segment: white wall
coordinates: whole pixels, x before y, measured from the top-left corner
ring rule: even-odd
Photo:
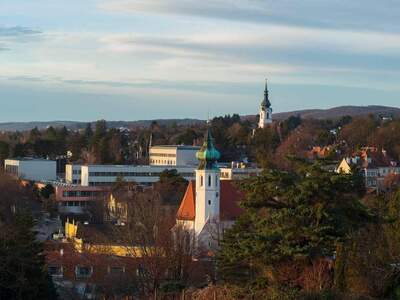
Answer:
[[[5,168],[7,171],[7,165],[14,166],[18,167],[18,173],[17,175],[19,178],[34,181],[52,181],[57,180],[56,169],[56,161],[47,160],[41,159],[6,159],[5,162]]]

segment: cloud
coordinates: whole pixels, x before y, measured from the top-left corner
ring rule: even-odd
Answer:
[[[4,27],[0,26],[0,51],[11,50],[14,44],[19,43],[24,43],[40,39],[42,32],[40,31],[25,27],[18,26],[12,27]]]
[[[0,37],[14,37],[14,38],[18,37],[22,37],[36,35],[34,36],[41,34],[42,32],[40,31],[25,27],[17,26],[13,27],[0,27]]]
[[[389,0],[383,5],[373,0],[360,0],[344,1],[340,0],[322,1],[309,0],[297,1],[251,0],[204,0],[200,1],[194,0],[103,0],[99,5],[100,9],[114,13],[152,13],[207,18],[253,23],[270,23],[314,27],[337,28],[351,28],[365,30],[365,29],[383,31],[399,31],[398,20],[400,16],[400,3],[395,0]]]

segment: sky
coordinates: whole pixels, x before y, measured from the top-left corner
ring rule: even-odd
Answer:
[[[201,118],[235,113],[244,114],[257,114],[263,95],[265,78],[267,78],[273,110],[279,112],[312,108],[327,108],[342,105],[375,105],[400,106],[400,0],[301,0],[34,0],[0,0],[0,122],[65,120],[88,121],[100,119],[115,120],[134,120],[168,118]]]

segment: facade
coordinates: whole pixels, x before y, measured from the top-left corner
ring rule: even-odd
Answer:
[[[149,159],[150,165],[155,166],[195,166],[198,162],[196,156],[196,152],[201,148],[196,146],[172,145],[165,145],[161,146],[154,146],[150,147],[149,154]]]
[[[103,199],[107,196],[110,191],[111,190],[107,187],[79,186],[79,185],[65,185],[61,186],[56,186],[55,191],[56,200],[58,207],[60,213],[69,214],[83,214],[90,204],[96,201]]]
[[[343,158],[337,167],[335,172],[341,172],[347,174],[351,172],[353,166],[358,167],[361,171],[365,179],[365,184],[366,188],[377,189],[381,188],[385,177],[392,174],[400,174],[400,164],[396,161],[388,156],[385,150],[379,150],[374,147],[364,147],[359,151],[353,154],[352,156]]]
[[[86,165],[81,167],[81,184],[84,186],[105,186],[113,185],[120,178],[129,182],[135,182],[139,184],[151,184],[157,182],[161,173],[165,170],[169,170],[176,169],[178,173],[188,180],[194,179],[195,173],[195,167],[193,166],[180,167],[168,166],[153,166],[143,165],[139,166],[129,165]]]
[[[31,181],[53,181],[57,180],[57,166],[56,161],[43,159],[27,158],[16,158],[14,159],[6,159],[4,163],[4,169],[7,174],[26,180]]]
[[[264,98],[261,104],[259,116],[259,122],[258,127],[260,128],[264,128],[268,125],[272,123],[272,109],[271,104],[269,100],[269,94],[267,84],[267,80],[265,84]]]
[[[262,169],[254,167],[248,166],[242,163],[232,163],[231,166],[222,166],[220,167],[220,171],[221,175],[220,176],[221,180],[240,180],[248,178],[254,176],[258,176],[262,171]]]
[[[66,183],[71,184],[81,184],[81,167],[83,166],[76,164],[67,164],[65,168],[65,179]]]
[[[232,226],[236,218],[240,215],[242,211],[238,206],[238,202],[242,196],[230,180],[221,181],[221,174],[216,162],[220,157],[220,153],[215,149],[212,137],[210,131],[208,130],[206,139],[202,147],[197,154],[200,163],[196,171],[196,180],[190,182],[180,206],[177,215],[177,224],[187,229],[195,236],[196,244],[199,249],[214,249],[219,246],[219,241],[222,237],[224,230]]]

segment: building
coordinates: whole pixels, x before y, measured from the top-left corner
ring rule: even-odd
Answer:
[[[164,145],[162,146],[154,146],[150,147],[149,154],[149,161],[150,165],[155,166],[193,166],[197,165],[198,161],[196,157],[196,152],[201,148],[196,146],[174,145]]]
[[[57,180],[57,166],[56,161],[44,159],[28,158],[17,158],[13,159],[6,159],[4,163],[4,169],[7,174],[17,177],[21,179],[32,181],[53,181]]]
[[[358,167],[361,171],[365,179],[365,188],[380,189],[386,176],[393,174],[400,174],[400,164],[388,155],[385,150],[379,150],[375,147],[365,147],[356,152],[351,156],[343,158],[335,170],[339,173],[341,172],[347,174],[351,172],[353,167]]]
[[[81,167],[83,166],[76,164],[67,164],[65,167],[65,179],[66,183],[71,184],[81,184]]]
[[[259,122],[258,127],[260,128],[264,128],[268,125],[272,123],[272,109],[271,104],[269,100],[269,94],[267,84],[267,79],[265,85],[264,98],[261,104],[259,116]]]
[[[238,202],[243,196],[234,185],[232,181],[227,180],[221,181],[221,172],[217,165],[217,161],[220,157],[220,154],[214,145],[210,130],[208,130],[204,144],[197,154],[200,163],[196,171],[196,177],[195,181],[190,181],[185,194],[183,198],[177,214],[177,224],[185,228],[194,234],[198,248],[212,249],[217,247],[225,229],[231,227],[238,216],[242,213],[242,209],[238,206]]]
[[[176,169],[178,173],[188,180],[194,179],[195,173],[195,167],[193,166],[178,167],[174,166],[168,166],[130,165],[85,165],[81,167],[81,185],[86,186],[97,186],[112,185],[120,179],[122,179],[128,182],[134,182],[146,185],[157,182],[161,173],[166,170]]]
[[[248,178],[254,176],[258,176],[262,171],[262,169],[256,167],[248,166],[244,163],[240,163],[232,162],[230,166],[222,166],[224,165],[219,166],[220,171],[221,175],[220,179],[223,180],[240,180]]]
[[[58,207],[59,212],[65,214],[84,214],[89,207],[91,203],[102,200],[108,195],[110,191],[109,187],[97,186],[90,186],[68,185],[60,185],[55,187],[55,196]]]

